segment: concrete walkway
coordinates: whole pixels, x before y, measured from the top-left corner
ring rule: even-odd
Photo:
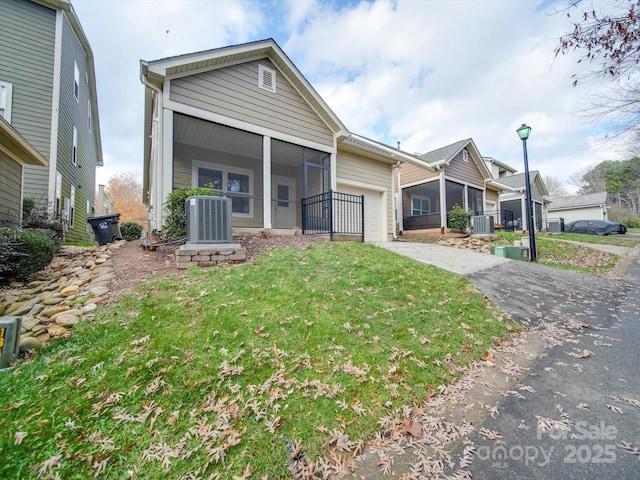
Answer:
[[[375,245],[396,253],[413,259],[423,263],[433,265],[447,271],[463,275],[468,275],[474,273],[506,263],[513,262],[513,260],[486,254],[480,253],[465,249],[459,249],[438,245],[415,242],[374,242]]]

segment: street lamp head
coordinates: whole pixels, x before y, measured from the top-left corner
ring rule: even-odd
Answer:
[[[523,125],[518,129],[517,128],[517,132],[521,140],[526,141],[529,137],[532,128],[525,124],[521,124]]]

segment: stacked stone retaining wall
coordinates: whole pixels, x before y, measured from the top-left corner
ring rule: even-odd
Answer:
[[[231,264],[244,263],[247,258],[246,248],[241,247],[239,244],[185,244],[178,248],[175,253],[176,256],[177,268],[181,269],[185,269],[196,266],[201,267],[211,267],[222,263]]]

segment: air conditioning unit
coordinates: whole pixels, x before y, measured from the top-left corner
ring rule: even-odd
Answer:
[[[186,202],[187,230],[187,243],[206,244],[232,243],[232,201],[230,198],[213,196],[193,196],[187,198]]]
[[[473,235],[485,235],[494,234],[494,217],[491,215],[478,215],[472,217]]]
[[[562,224],[561,220],[550,220],[548,223],[548,227],[549,233],[556,234],[561,234],[562,232]]]

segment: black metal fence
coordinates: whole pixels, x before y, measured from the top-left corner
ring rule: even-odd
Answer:
[[[509,210],[493,210],[491,211],[485,211],[478,214],[479,215],[485,215],[494,217],[494,228],[498,230],[510,231],[513,232],[517,229],[521,229],[521,224],[520,219],[514,219],[514,213]]]
[[[329,190],[330,191],[311,197],[302,199],[302,234],[329,234],[331,241],[335,235],[359,235],[364,243],[364,195],[355,195],[342,193]]]

